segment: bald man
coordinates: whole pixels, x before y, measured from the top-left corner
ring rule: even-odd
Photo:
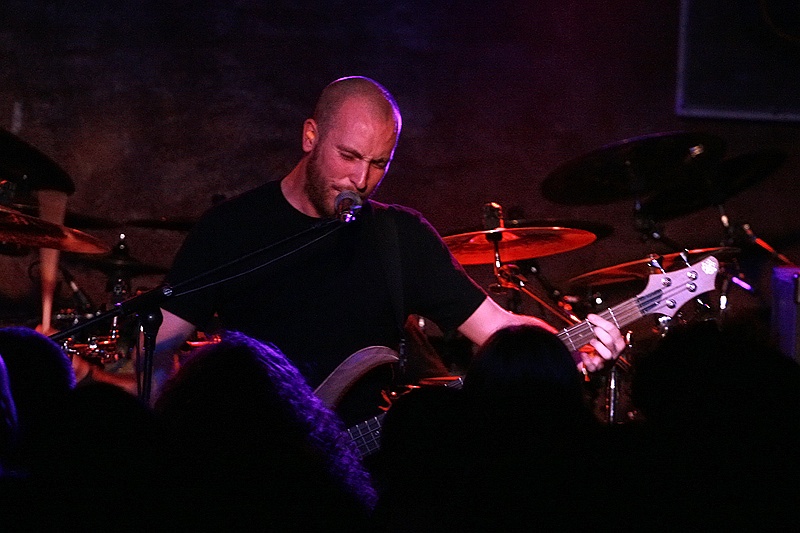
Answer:
[[[392,95],[382,85],[366,77],[349,77],[334,81],[323,90],[312,117],[303,123],[301,142],[304,155],[287,176],[268,178],[264,185],[212,208],[193,229],[177,255],[167,281],[176,288],[176,295],[163,305],[163,321],[157,338],[156,383],[165,378],[171,367],[165,354],[173,353],[195,330],[236,330],[277,346],[294,362],[313,388],[323,382],[349,355],[369,346],[397,347],[403,333],[398,325],[409,314],[424,316],[445,331],[457,330],[476,344],[481,344],[495,331],[510,324],[531,324],[553,331],[552,327],[536,317],[513,314],[502,308],[468,277],[429,223],[419,213],[401,206],[382,204],[369,199],[387,173],[403,126],[400,111]],[[591,372],[617,357],[626,344],[614,324],[590,314],[596,338],[591,341],[591,349],[581,353],[581,364]],[[344,192],[363,204],[353,223],[337,221],[337,200]],[[339,410],[347,422],[355,421],[367,412],[351,406]],[[204,272],[213,270],[214,276],[197,278]],[[235,261],[234,267],[219,268]]]

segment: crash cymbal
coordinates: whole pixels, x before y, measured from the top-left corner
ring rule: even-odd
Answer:
[[[100,254],[108,252],[111,248],[98,239],[80,231],[32,217],[6,207],[0,206],[0,243],[16,245],[34,248],[48,248],[68,252],[73,252],[87,254]]]
[[[145,228],[178,231],[189,231],[196,223],[198,219],[195,217],[160,217],[152,219],[137,219],[126,221],[126,225]]]
[[[619,200],[638,197],[667,187],[677,181],[681,181],[697,172],[701,172],[719,163],[724,154],[725,144],[720,138],[709,134],[685,132],[667,132],[647,135],[625,140],[605,146],[562,165],[546,177],[542,185],[543,196],[553,202],[570,205],[593,205],[610,203]]]
[[[596,240],[596,234],[585,230],[557,227],[544,227],[514,228],[507,227],[494,230],[473,231],[443,237],[445,243],[456,258],[463,265],[493,264],[495,260],[494,243],[487,237],[500,235],[499,246],[500,257],[503,262],[510,262],[547,256],[573,250],[587,245]]]
[[[113,220],[100,218],[82,214],[71,211],[67,211],[65,216],[64,223],[67,227],[78,229],[111,229],[119,227],[121,224]],[[39,216],[39,208],[37,205],[25,203],[12,203],[7,206],[26,215],[37,217]]]
[[[509,228],[522,228],[541,227],[548,228],[557,227],[583,230],[588,231],[594,234],[598,240],[608,237],[613,233],[613,227],[608,224],[588,220],[568,219],[544,218],[546,219],[517,219],[505,220],[505,227]],[[471,231],[476,231],[477,229]]]
[[[33,190],[55,190],[70,194],[74,193],[75,187],[71,178],[58,164],[35,148],[15,135],[5,130],[0,129],[0,180],[4,180],[15,186],[17,190],[25,192]]]
[[[713,171],[707,173],[658,193],[642,203],[641,215],[655,221],[663,221],[686,215],[714,205],[721,205],[728,200],[776,172],[784,163],[788,155],[780,150],[763,150],[723,160]]]
[[[651,266],[651,257],[641,259],[593,271],[568,280],[568,285],[573,288],[599,287],[614,284],[646,279],[650,275],[657,272],[657,269]],[[713,248],[694,249],[688,251],[688,261],[692,265],[705,256],[712,255],[722,263],[731,261],[740,251],[737,247],[717,247]],[[684,266],[679,253],[673,253],[661,257],[660,264],[664,270],[669,271],[675,266]]]

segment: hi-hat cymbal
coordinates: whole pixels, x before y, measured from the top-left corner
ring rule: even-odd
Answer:
[[[58,164],[35,148],[15,135],[5,130],[0,129],[0,180],[5,180],[13,184],[24,192],[35,190],[53,190],[71,194],[75,191],[74,183],[67,173]]]
[[[444,241],[456,259],[463,265],[493,264],[495,260],[494,243],[488,239],[500,235],[499,246],[500,258],[504,263],[547,256],[573,250],[587,245],[596,240],[596,234],[586,230],[557,227],[540,227],[512,228],[506,227],[493,230],[474,231],[442,237]]]
[[[553,202],[570,205],[594,205],[610,203],[618,200],[637,197],[660,190],[697,172],[703,172],[719,163],[725,153],[725,143],[718,137],[709,134],[685,132],[667,132],[647,135],[625,140],[605,146],[562,165],[545,178],[542,187],[543,196]]]
[[[198,219],[195,217],[177,217],[160,217],[152,219],[137,219],[126,221],[126,225],[145,228],[178,231],[189,231],[196,224]]]
[[[34,248],[48,248],[68,252],[73,252],[87,254],[100,254],[108,252],[111,248],[98,239],[80,231],[39,219],[0,205],[0,242],[15,245]]]
[[[723,160],[713,171],[660,192],[643,202],[640,214],[654,221],[663,221],[686,215],[705,208],[722,204],[747,188],[752,186],[776,172],[786,160],[787,154],[780,150],[763,150]]]
[[[651,266],[651,257],[641,259],[593,271],[568,280],[569,287],[578,289],[582,288],[597,287],[646,279],[650,275],[656,273],[657,269]],[[721,263],[732,260],[740,251],[737,247],[717,247],[689,250],[687,256],[690,264],[696,263],[699,259],[709,255],[716,257]],[[671,270],[675,266],[683,266],[683,261],[679,253],[673,253],[661,257],[660,262],[662,268],[667,271]]]
[[[109,275],[115,274],[119,274],[131,276],[148,275],[159,275],[168,273],[168,268],[142,262],[126,255],[118,254],[113,252],[106,255],[74,258],[67,257],[66,259],[88,266]]]

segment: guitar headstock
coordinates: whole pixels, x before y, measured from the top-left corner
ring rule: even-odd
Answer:
[[[708,256],[685,268],[675,271],[649,275],[647,287],[640,294],[638,298],[643,313],[659,313],[672,317],[684,304],[702,294],[714,289],[717,275],[719,271],[719,261],[713,256]]]

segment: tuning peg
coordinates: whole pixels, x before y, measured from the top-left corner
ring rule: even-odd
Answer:
[[[650,267],[658,269],[662,273],[667,273],[662,266],[663,257],[657,254],[649,254],[649,259],[648,264]]]

